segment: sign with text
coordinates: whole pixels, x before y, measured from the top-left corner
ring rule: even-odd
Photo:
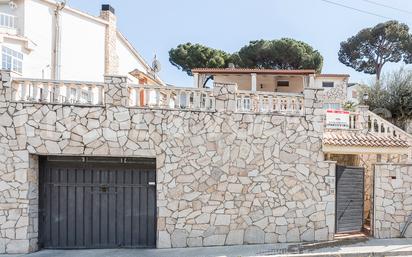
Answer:
[[[326,128],[337,129],[349,129],[349,119],[350,113],[349,111],[337,110],[328,109],[326,112]]]

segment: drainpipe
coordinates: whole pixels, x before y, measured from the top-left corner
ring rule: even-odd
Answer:
[[[60,23],[61,21],[61,17],[60,13],[64,8],[66,4],[65,0],[62,1],[57,3],[56,4],[56,8],[54,12],[55,18],[55,32],[53,58],[54,56],[53,65],[53,70],[52,79],[56,80],[60,80],[61,70],[61,27]]]

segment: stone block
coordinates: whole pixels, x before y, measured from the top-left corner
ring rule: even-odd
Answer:
[[[226,240],[226,245],[239,245],[243,244],[244,230],[230,230],[228,234]]]
[[[10,240],[6,245],[6,253],[11,254],[15,254],[28,253],[30,249],[30,245],[29,240]]]
[[[172,246],[171,243],[171,239],[169,233],[166,231],[159,231],[158,234],[157,244],[157,248],[170,248]]]
[[[328,237],[329,233],[328,228],[323,228],[315,230],[315,240],[318,241],[323,241],[328,240]]]
[[[225,225],[229,225],[230,223],[230,215],[225,215],[220,214],[216,215],[216,217],[214,225],[216,226]]]
[[[0,126],[8,127],[12,125],[13,121],[13,120],[7,112],[6,112],[1,115],[0,116]]]
[[[204,238],[203,242],[203,246],[221,246],[225,244],[226,235],[211,235],[209,236]]]
[[[96,131],[98,130],[93,130],[89,132],[84,135],[83,136],[83,143],[86,145],[94,141],[95,140],[97,140],[100,136],[98,132]]]
[[[249,244],[260,244],[264,243],[265,239],[265,233],[263,230],[256,226],[249,226],[246,230],[244,236],[244,243]]]
[[[203,245],[202,241],[203,243],[202,237],[196,237],[192,238],[188,238],[187,243],[189,248],[190,247],[201,247]]]
[[[187,240],[188,234],[185,230],[181,230],[177,229],[171,234],[171,243],[172,247],[186,247],[187,245]]]

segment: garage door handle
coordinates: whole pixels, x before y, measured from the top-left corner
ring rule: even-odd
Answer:
[[[148,182],[148,185],[156,185],[156,183],[154,182]]]

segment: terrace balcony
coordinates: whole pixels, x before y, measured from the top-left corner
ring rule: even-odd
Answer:
[[[347,112],[347,124],[341,128],[329,127],[327,112],[323,108],[323,88],[305,88],[303,93],[287,93],[239,90],[236,84],[227,84],[215,83],[213,88],[198,88],[168,87],[132,84],[128,83],[125,77],[109,77],[105,83],[74,81],[61,81],[15,78],[10,82],[10,88],[6,89],[6,98],[13,102],[27,104],[63,105],[85,107],[111,108],[112,105],[133,110],[148,110],[197,112],[285,116],[286,117],[302,117],[306,120],[316,120],[317,124],[323,124],[324,128],[316,128],[323,140],[323,149],[325,153],[337,153],[358,154],[370,152],[377,153],[385,153],[389,151],[398,154],[407,154],[411,157],[412,136],[394,125],[368,110],[368,108],[361,106],[354,112]],[[113,80],[119,81],[113,84]]]
[[[166,87],[145,85],[129,84],[125,83],[122,89],[125,94],[122,103],[123,107],[134,108],[142,108],[176,110],[183,110],[216,112],[216,98],[219,93],[218,89],[231,87],[233,91],[233,100],[234,105],[223,111],[234,111],[240,113],[269,113],[285,115],[304,115],[304,95],[300,93],[253,92],[244,90],[238,90],[236,85],[221,84],[215,83],[214,89],[209,89],[174,87]],[[71,105],[90,106],[104,106],[107,102],[107,93],[111,90],[110,85],[104,83],[92,82],[70,81],[60,81],[18,78],[14,78],[12,82],[11,99],[16,102]]]

